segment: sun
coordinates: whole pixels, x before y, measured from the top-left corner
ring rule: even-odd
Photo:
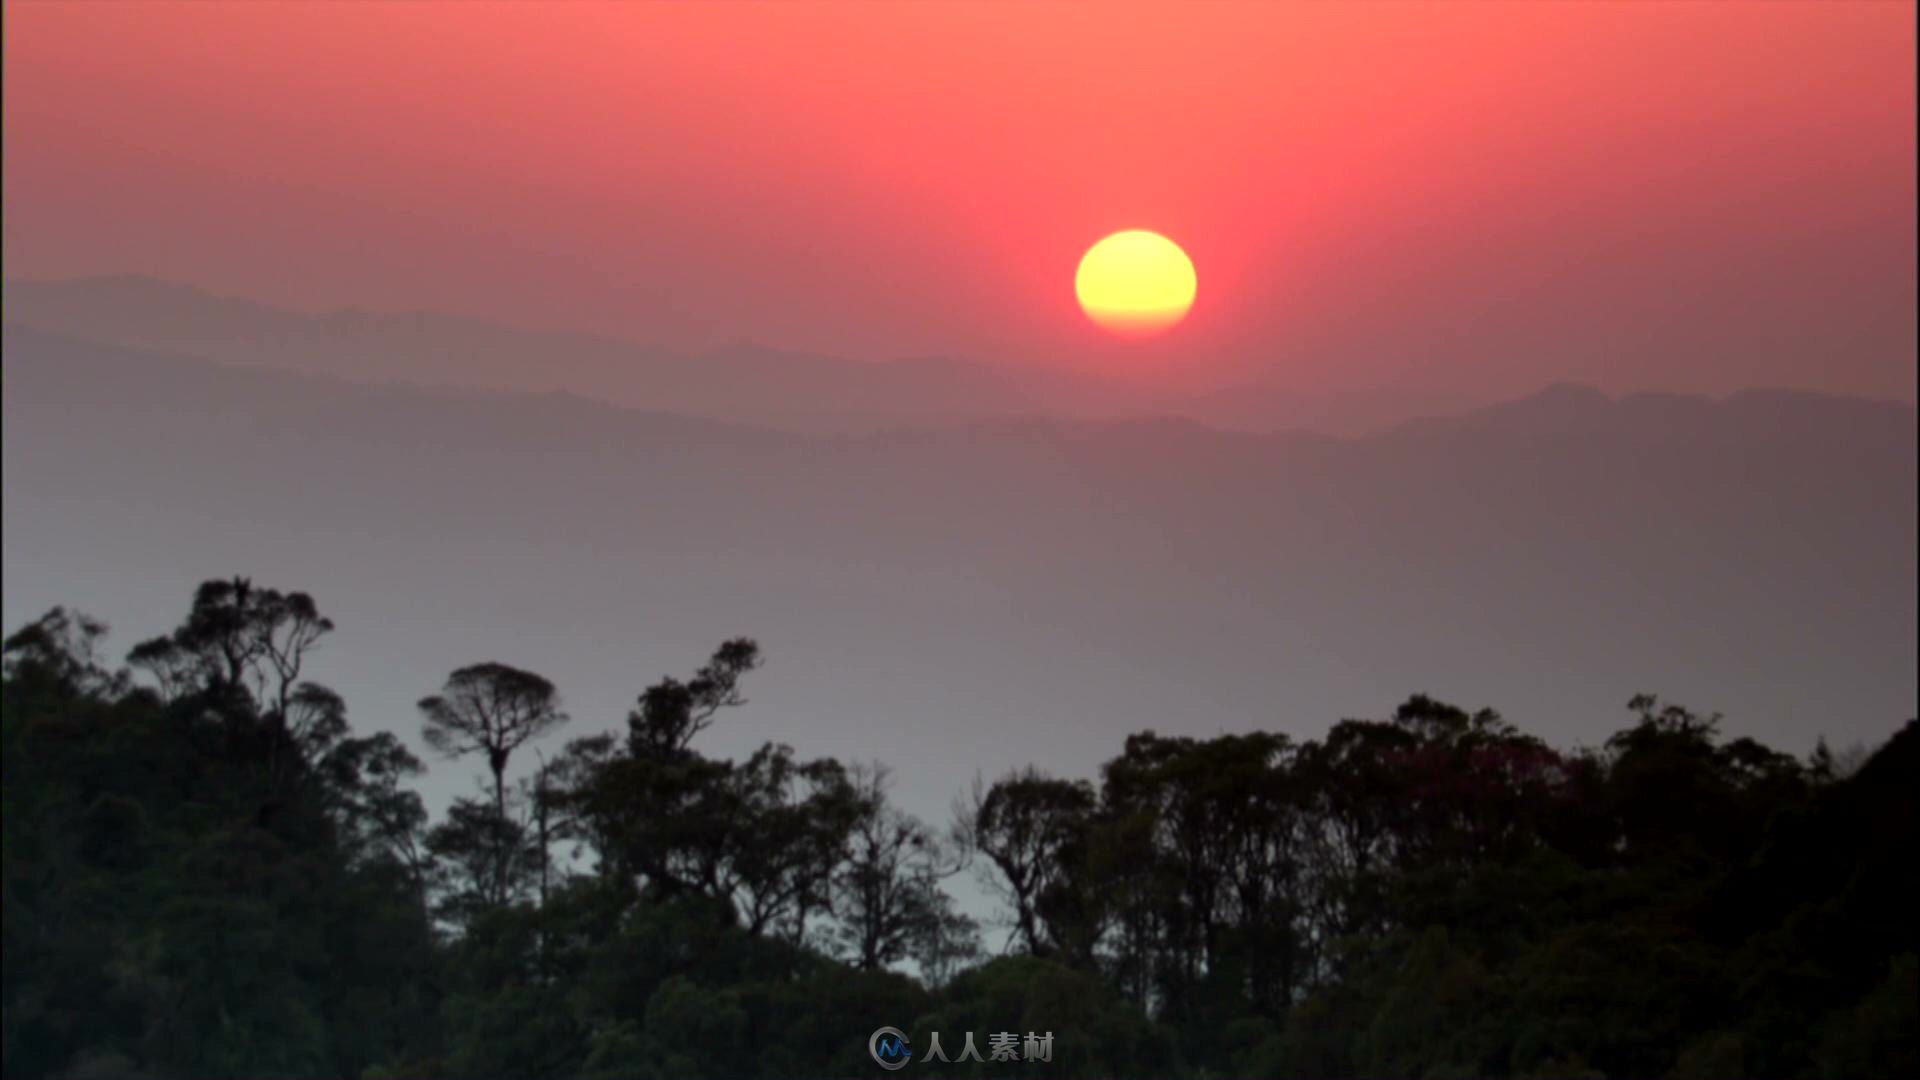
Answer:
[[[1196,274],[1191,260],[1177,244],[1160,234],[1145,230],[1126,230],[1109,235],[1092,246],[1081,259],[1075,278],[1075,290],[1081,307],[1095,324],[1116,335],[1135,338],[1157,335],[1182,321],[1191,307],[1196,293]]]

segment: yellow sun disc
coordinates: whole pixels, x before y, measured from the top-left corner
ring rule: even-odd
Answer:
[[[1182,321],[1193,303],[1196,290],[1195,267],[1182,249],[1166,237],[1147,230],[1129,230],[1112,234],[1098,242],[1084,254],[1075,277],[1075,290],[1081,306],[1091,320],[1107,331],[1127,337],[1142,337],[1159,333]]]

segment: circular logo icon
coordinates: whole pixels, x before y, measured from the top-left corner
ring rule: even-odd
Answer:
[[[890,1071],[902,1068],[910,1061],[912,1054],[906,1034],[899,1029],[889,1026],[884,1026],[874,1031],[869,1040],[869,1051],[876,1063]]]

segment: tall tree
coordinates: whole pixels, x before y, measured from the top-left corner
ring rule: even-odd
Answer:
[[[629,726],[634,752],[666,756],[686,750],[694,737],[707,728],[722,709],[738,707],[747,703],[739,688],[740,678],[761,664],[759,647],[752,639],[740,638],[725,641],[691,679],[684,682],[668,676],[641,693],[637,708],[629,715]]]
[[[496,814],[503,822],[507,820],[505,773],[512,753],[522,745],[558,727],[567,720],[554,685],[542,676],[497,662],[487,662],[459,668],[450,675],[441,693],[421,699],[417,706],[424,715],[423,736],[429,747],[452,759],[476,752],[484,754],[492,779]]]
[[[834,759],[796,760],[790,747],[770,743],[728,770],[728,796],[723,803],[729,815],[719,880],[721,894],[733,901],[743,925],[753,936],[775,930],[796,943],[805,935],[809,918],[828,907],[832,874],[844,856],[848,835],[860,813],[859,800],[843,766]]]
[[[958,823],[970,849],[984,855],[997,877],[994,881],[1013,909],[1016,930],[1027,951],[1039,956],[1054,950],[1040,918],[1041,899],[1078,869],[1065,857],[1082,843],[1096,803],[1094,791],[1086,782],[1050,778],[1031,768],[1011,774],[996,782],[983,794],[976,792],[970,814]]]
[[[834,876],[834,904],[838,925],[836,939],[858,968],[868,971],[884,967],[908,955],[919,942],[929,942],[931,955],[943,954],[939,936],[954,929],[951,912],[937,902],[943,897],[937,882],[960,869],[961,861],[926,824],[892,804],[889,792],[890,774],[884,765],[876,763],[850,769],[858,814],[849,833],[846,854]]]
[[[261,711],[285,718],[308,654],[335,625],[321,614],[309,594],[257,587],[245,577],[204,582],[197,590],[187,620],[170,635],[139,644],[128,657],[132,665],[151,671],[163,692],[169,696],[222,684],[250,692]]]

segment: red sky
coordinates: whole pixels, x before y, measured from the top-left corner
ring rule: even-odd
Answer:
[[[429,309],[693,348],[736,340],[868,358],[928,353],[1139,371],[1202,382],[1253,369],[1305,391],[1396,385],[1518,392],[1570,377],[1617,390],[1801,386],[1912,399],[1915,375],[1914,4],[1849,3],[1220,5],[1129,9],[1106,4],[619,5],[8,3],[5,9],[5,274],[15,278],[134,271],[302,308]],[[1194,257],[1201,293],[1187,324],[1147,346],[1106,340],[1077,313],[1071,279],[1080,253],[1102,234],[1134,226],[1166,232]]]

